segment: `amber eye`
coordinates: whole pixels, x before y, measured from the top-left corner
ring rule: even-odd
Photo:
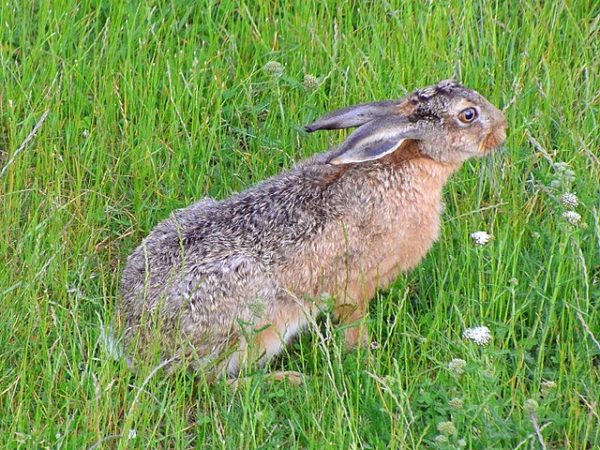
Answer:
[[[478,113],[476,109],[472,107],[471,107],[464,110],[459,113],[458,117],[460,121],[466,124],[468,124],[472,122],[478,117]]]

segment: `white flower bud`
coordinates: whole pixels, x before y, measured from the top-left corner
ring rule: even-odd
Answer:
[[[263,69],[272,76],[275,77],[279,77],[283,74],[284,70],[284,66],[280,63],[276,61],[269,61],[264,65]]]
[[[311,91],[316,89],[319,87],[320,83],[317,77],[314,76],[309,74],[304,75],[303,83],[304,87],[307,91]]]
[[[448,368],[454,375],[459,376],[463,374],[465,370],[466,366],[466,361],[462,359],[455,358],[450,361],[448,365]]]
[[[453,422],[449,421],[445,422],[442,422],[437,425],[437,429],[440,434],[447,436],[453,435],[457,435],[457,430]]]

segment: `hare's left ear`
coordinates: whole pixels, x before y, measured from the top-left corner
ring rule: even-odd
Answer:
[[[412,140],[416,141],[424,138],[425,131],[423,127],[419,127],[402,117],[385,117],[373,120],[360,127],[346,139],[335,153],[335,156],[328,162],[334,165],[363,162],[372,160],[379,159],[395,151],[406,142]]]
[[[305,127],[306,132],[313,132],[319,130],[326,130],[350,128],[360,126],[378,117],[387,116],[397,113],[398,107],[404,100],[398,100],[396,101],[384,101],[360,104],[336,110],[327,114],[311,124]]]

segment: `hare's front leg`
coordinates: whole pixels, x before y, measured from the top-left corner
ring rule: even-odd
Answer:
[[[375,283],[364,280],[350,283],[347,288],[344,296],[342,296],[343,302],[336,305],[334,311],[335,316],[339,319],[340,324],[348,326],[344,331],[344,335],[345,347],[350,350],[360,347],[366,348],[370,342],[368,330],[364,319],[368,312],[368,307],[370,299],[374,296],[375,290]]]
[[[276,327],[271,326],[261,331],[249,342],[247,341],[240,342],[239,349],[228,359],[227,366],[228,383],[232,386],[237,387],[241,381],[245,380],[243,373],[240,377],[240,372],[247,368],[257,365],[261,367],[285,348],[284,336]],[[286,380],[294,385],[301,385],[303,378],[302,373],[294,371],[275,371],[265,375],[265,379],[273,381],[281,381]]]
[[[242,330],[237,349],[226,360],[224,369],[229,377],[237,377],[241,370],[255,365],[262,367],[283,350],[286,346],[308,323],[307,310],[296,304],[286,304],[276,308],[271,317],[267,318],[261,324],[253,325],[251,329]],[[293,372],[276,372],[270,375],[273,380],[289,379],[295,385],[300,378],[300,374]]]

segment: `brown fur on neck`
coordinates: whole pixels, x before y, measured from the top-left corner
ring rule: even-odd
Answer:
[[[402,143],[395,151],[385,156],[379,160],[382,164],[399,165],[410,160],[421,158],[426,158],[431,159],[427,156],[422,154],[419,148],[418,142],[413,140],[407,140]]]

